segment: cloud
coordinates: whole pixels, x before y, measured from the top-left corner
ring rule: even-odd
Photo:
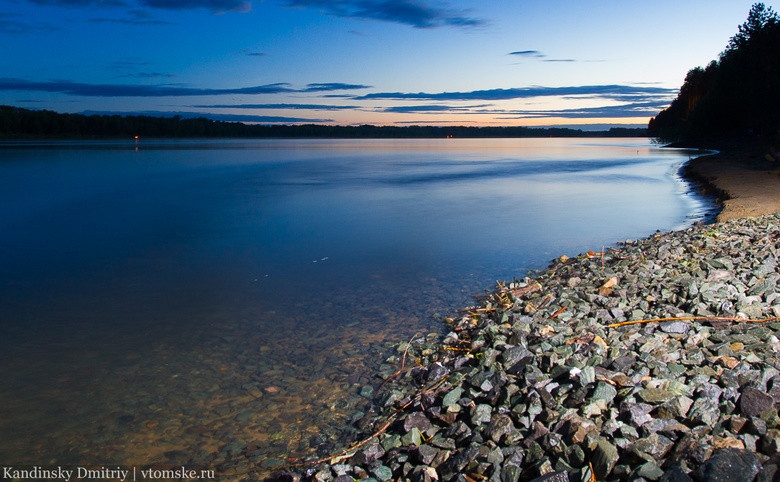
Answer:
[[[117,18],[93,18],[88,21],[95,23],[119,23],[129,25],[168,25],[171,23],[155,19],[149,12],[139,9],[132,9],[127,12],[129,16],[126,18],[115,19]]]
[[[594,96],[599,97],[644,95],[661,96],[675,96],[678,90],[665,88],[645,86],[617,85],[596,85],[588,86],[546,87],[542,86],[519,88],[480,90],[462,92],[418,93],[403,93],[399,92],[375,93],[367,94],[354,99],[359,100],[426,100],[461,101],[480,100],[491,101],[554,96]]]
[[[488,107],[490,105],[462,106],[453,106],[441,104],[437,105],[401,106],[388,107],[381,109],[381,112],[394,113],[437,113],[444,112],[448,113],[457,112],[473,112],[473,109]]]
[[[480,115],[504,115],[504,119],[557,117],[568,118],[593,118],[606,117],[615,118],[648,117],[654,115],[669,104],[668,100],[653,100],[618,105],[600,106],[596,107],[549,110],[505,109],[490,108],[490,104],[466,106],[453,106],[444,104],[411,106],[398,106],[383,108],[380,112],[399,113],[421,113],[434,115],[439,114]]]
[[[248,1],[242,0],[137,0],[144,6],[151,8],[178,10],[184,10],[202,8],[216,12],[239,12],[243,13],[251,11],[252,4]]]
[[[30,24],[16,20],[17,15],[8,13],[0,13],[0,33],[16,34],[42,32],[50,32],[60,30],[60,27],[56,27],[48,25],[40,24],[36,25]]]
[[[109,8],[138,6],[148,8],[173,10],[206,9],[216,13],[231,12],[247,12],[251,10],[251,2],[244,0],[26,0],[29,2],[38,5],[72,8],[93,7],[107,7]]]
[[[371,87],[369,86],[358,84],[334,83],[309,83],[306,88],[300,92],[320,92],[342,90],[357,90],[369,88]]]
[[[346,110],[359,109],[359,106],[349,105],[344,106],[336,105],[310,104],[238,104],[234,105],[226,104],[219,104],[215,105],[196,105],[191,107],[196,108],[215,108],[238,109],[279,109],[302,110],[316,110],[329,111]]]
[[[273,116],[252,115],[244,114],[223,114],[192,112],[139,111],[129,112],[103,111],[83,111],[82,114],[87,115],[110,115],[133,116],[170,117],[178,116],[187,119],[200,117],[216,121],[233,122],[260,123],[317,123],[332,122],[332,119],[301,118],[297,117]]]
[[[437,8],[419,0],[287,0],[287,5],[292,7],[317,8],[330,15],[342,17],[384,21],[403,24],[418,28],[432,28],[446,26],[469,28],[481,26],[485,24],[484,20],[466,15],[466,12],[456,12],[446,8]]]
[[[535,50],[524,50],[511,52],[507,55],[519,56],[524,57],[541,58],[546,57],[546,55],[539,51]]]
[[[0,78],[0,91],[24,91],[60,93],[70,95],[93,97],[168,97],[222,95],[252,95],[305,92],[319,92],[331,90],[346,90],[368,88],[358,84],[325,83],[321,84],[310,84],[304,89],[295,89],[286,83],[277,83],[251,87],[220,89],[198,88],[170,85],[127,85],[105,84],[91,84],[66,81],[53,81],[39,82],[8,78]]]

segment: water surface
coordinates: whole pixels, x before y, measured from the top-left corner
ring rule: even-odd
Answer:
[[[574,255],[660,230],[680,229],[699,217],[706,208],[675,175],[688,152],[656,148],[646,139],[439,139],[433,140],[269,140],[5,143],[0,149],[0,354],[0,434],[0,462],[22,464],[131,464],[200,462],[228,469],[240,467],[248,445],[258,449],[254,462],[326,452],[352,436],[339,433],[356,411],[354,399],[362,386],[376,384],[376,369],[389,345],[418,333],[443,332],[442,315],[454,313],[499,279],[521,278],[561,254]]]

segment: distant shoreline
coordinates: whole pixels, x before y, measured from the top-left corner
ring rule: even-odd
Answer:
[[[33,110],[0,105],[0,140],[78,140],[152,138],[390,138],[512,138],[535,137],[648,137],[647,128],[615,127],[602,131],[586,131],[574,128],[506,126],[502,127],[432,126],[419,125],[399,126],[298,124],[282,125],[247,124],[214,120],[203,117],[161,117],[145,115],[103,115],[65,114],[44,110]]]

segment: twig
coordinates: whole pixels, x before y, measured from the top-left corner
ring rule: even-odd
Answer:
[[[672,317],[648,319],[624,321],[607,325],[608,328],[614,328],[631,325],[657,322],[678,321],[691,322],[695,321],[718,322],[733,322],[756,323],[762,323],[780,321],[780,317],[773,317],[761,319],[749,319],[734,317],[697,316],[693,316],[691,317]]]
[[[411,344],[416,338],[420,334],[416,333],[410,340],[407,344],[403,354],[402,359],[401,367],[394,373],[386,379],[383,382],[377,390],[377,392],[381,391],[381,390],[389,381],[403,373],[408,370],[404,370],[407,355],[409,348]]]

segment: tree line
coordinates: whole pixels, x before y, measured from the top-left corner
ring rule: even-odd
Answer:
[[[104,115],[63,114],[47,110],[33,110],[0,105],[0,138],[12,139],[25,138],[62,138],[69,139],[149,137],[158,138],[196,138],[201,137],[222,138],[226,137],[261,138],[311,137],[316,138],[436,138],[447,137],[468,138],[491,137],[641,137],[647,135],[647,130],[642,128],[613,128],[606,131],[583,131],[579,129],[559,128],[499,127],[375,126],[371,125],[349,126],[334,126],[313,124],[297,125],[258,125],[213,120],[202,117],[192,118],[174,117]]]
[[[714,139],[776,136],[780,127],[780,20],[776,12],[761,3],[757,3],[752,6],[746,21],[738,27],[738,31],[729,41],[724,51],[705,67],[695,67],[688,72],[677,97],[670,105],[648,123],[649,135],[671,141],[696,142],[706,142]]]

